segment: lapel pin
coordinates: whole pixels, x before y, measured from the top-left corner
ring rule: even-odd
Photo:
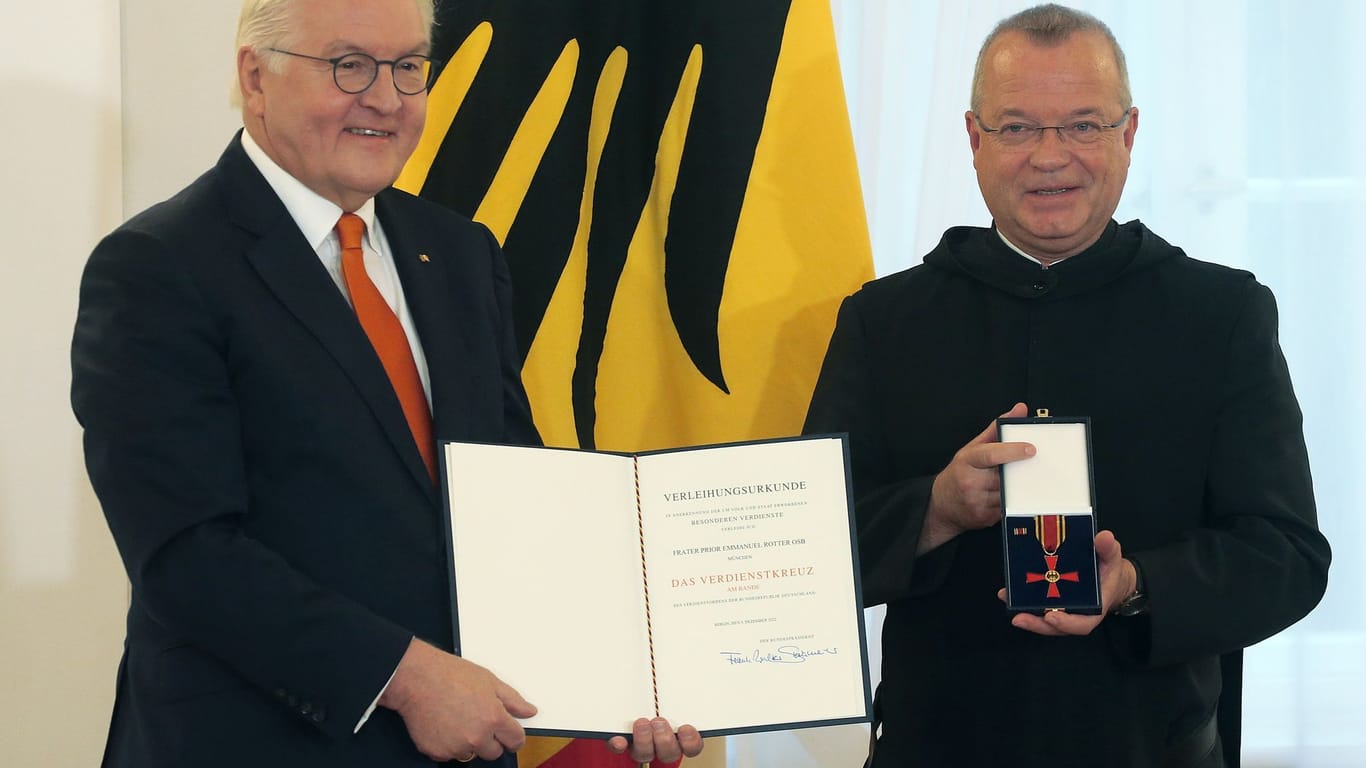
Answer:
[[[430,263],[430,258],[427,254],[423,253],[418,256],[420,262],[425,263]]]

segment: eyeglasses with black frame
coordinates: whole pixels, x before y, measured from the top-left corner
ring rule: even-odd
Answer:
[[[985,125],[977,115],[973,116],[980,130],[990,135],[1002,145],[1008,147],[1021,147],[1033,145],[1040,141],[1044,131],[1051,129],[1057,131],[1059,139],[1082,146],[1093,145],[1109,132],[1120,127],[1127,122],[1132,112],[1132,108],[1128,108],[1120,119],[1112,123],[1103,123],[1093,119],[1079,119],[1060,125],[1042,126],[1021,122],[1006,123],[997,128],[991,128]]]
[[[394,60],[379,60],[365,53],[354,52],[331,58],[318,57],[271,47],[268,51],[330,64],[332,68],[334,82],[339,89],[348,94],[360,94],[369,89],[376,80],[380,65],[390,65],[394,87],[403,95],[415,95],[426,91],[429,87],[432,67],[430,57],[418,54],[404,56]]]

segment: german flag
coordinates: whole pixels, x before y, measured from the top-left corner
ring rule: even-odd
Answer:
[[[433,57],[439,66],[422,141],[397,186],[449,206],[487,225],[503,245],[516,287],[517,335],[536,424],[548,445],[629,452],[798,434],[841,299],[873,276],[869,242],[827,0],[438,0]],[[519,756],[524,768],[582,768],[633,764],[613,757],[600,742],[533,738]],[[713,742],[691,766],[724,765],[724,745]]]

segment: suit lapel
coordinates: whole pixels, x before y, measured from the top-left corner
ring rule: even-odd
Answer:
[[[412,215],[412,206],[398,193],[388,189],[376,197],[376,212],[382,223],[427,362],[431,382],[434,431],[437,440],[452,439],[470,432],[472,417],[469,408],[472,401],[471,372],[466,362],[471,359],[468,322],[462,322],[462,314],[471,311],[463,284],[453,278],[452,259],[448,244],[442,243],[419,218]]]
[[[374,350],[354,314],[278,197],[242,150],[238,141],[234,141],[218,165],[233,189],[226,196],[234,223],[258,235],[257,243],[244,254],[277,299],[304,325],[330,354],[361,395],[415,481],[423,487],[435,504],[436,496],[422,459],[415,445],[396,394]]]

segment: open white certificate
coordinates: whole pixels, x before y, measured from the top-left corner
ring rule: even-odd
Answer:
[[[708,735],[869,721],[871,701],[844,437],[835,436],[743,443],[631,455],[584,451],[461,443],[443,443],[459,654],[488,668],[538,707],[540,713],[524,722],[529,733],[586,736],[629,733],[635,718],[662,715],[676,726],[689,722]]]

